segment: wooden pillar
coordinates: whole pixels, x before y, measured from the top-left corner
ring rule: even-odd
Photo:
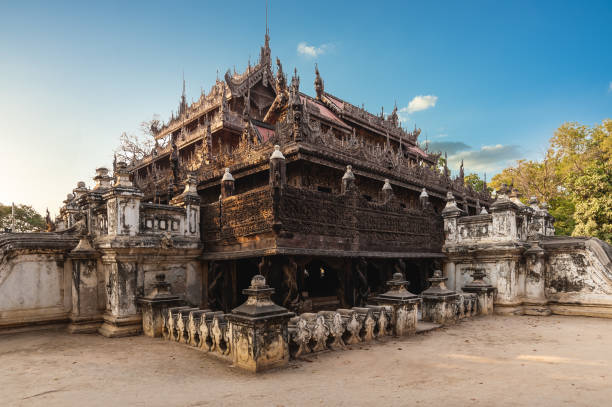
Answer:
[[[233,308],[238,305],[238,292],[237,269],[237,265],[235,260],[229,261],[229,269],[231,280],[232,291],[231,300],[231,307]]]

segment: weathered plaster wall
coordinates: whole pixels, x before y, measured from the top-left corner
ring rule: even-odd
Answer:
[[[549,215],[534,204],[529,207],[502,197],[491,206],[492,215],[464,216],[451,197],[444,211],[446,240],[444,247],[447,257],[445,271],[450,289],[459,291],[472,280],[470,269],[481,268],[486,271],[485,281],[496,287],[495,310],[499,313],[542,315],[556,314],[612,317],[612,248],[604,242],[591,238],[551,237],[554,230]],[[541,235],[542,230],[549,235]]]
[[[0,237],[0,330],[19,328],[29,324],[66,323],[72,306],[72,270],[70,261],[66,260],[65,253],[77,244],[72,238],[66,239],[52,234],[42,239],[39,234],[5,234]],[[33,244],[38,239],[40,244]]]

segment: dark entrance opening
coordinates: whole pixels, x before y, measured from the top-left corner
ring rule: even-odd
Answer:
[[[340,303],[338,299],[339,278],[337,270],[333,268],[323,261],[317,259],[310,262],[305,266],[304,279],[304,287],[303,291],[308,293],[308,297],[312,302],[312,307],[313,311],[324,310],[334,310],[338,308]]]

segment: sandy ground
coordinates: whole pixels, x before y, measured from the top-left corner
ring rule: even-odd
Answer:
[[[325,353],[309,357],[310,361],[294,361],[288,368],[257,375],[245,373],[188,346],[144,337],[109,339],[94,335],[78,335],[49,331],[0,336],[0,405],[5,406],[235,406],[244,405],[289,406],[299,405],[350,406],[372,405],[389,406],[413,405],[562,406],[612,406],[612,320],[574,317],[494,317],[473,318],[451,327],[404,339],[393,339],[365,346],[353,346],[352,350]]]

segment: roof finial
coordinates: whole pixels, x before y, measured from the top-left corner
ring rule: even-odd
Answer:
[[[268,40],[269,33],[268,22],[268,1],[266,0],[266,20],[265,18],[266,24],[266,33],[265,31],[266,36],[266,40]]]
[[[323,95],[324,89],[324,83],[320,75],[318,68],[318,64],[316,62],[315,65],[315,73],[316,75],[314,83],[316,94],[316,98],[317,100],[321,100]]]

